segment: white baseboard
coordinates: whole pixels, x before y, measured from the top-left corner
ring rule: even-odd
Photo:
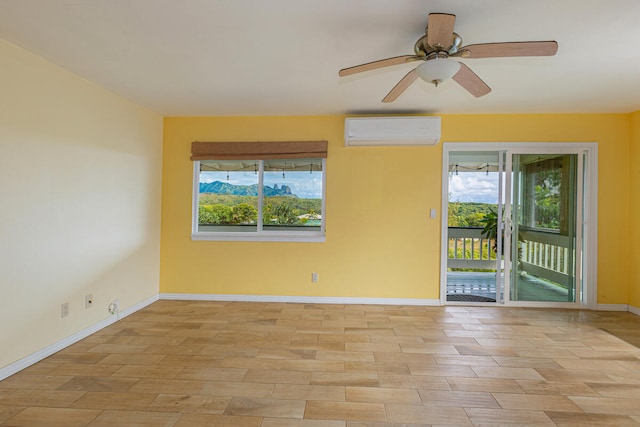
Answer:
[[[628,311],[636,315],[640,316],[640,308],[630,305],[628,307]]]
[[[596,310],[601,311],[631,311],[629,306],[625,304],[597,304],[596,306]]]
[[[443,302],[439,299],[384,298],[331,297],[297,296],[250,295],[238,294],[189,294],[167,293],[159,293],[159,300],[213,301],[246,302],[298,303],[315,304],[340,304],[351,305],[355,304],[372,305],[398,305],[421,306],[443,306]],[[640,316],[640,309],[626,304],[597,304],[594,310],[603,311],[628,311]]]
[[[422,299],[400,298],[367,298],[345,297],[324,297],[302,296],[282,296],[260,295],[211,294],[187,294],[161,293],[159,297],[162,300],[184,300],[207,301],[226,301],[249,302],[268,302],[291,303],[324,304],[352,304],[387,305],[437,306],[442,305],[440,299]]]
[[[116,314],[73,334],[30,355],[8,365],[0,369],[0,381],[34,364],[59,351],[116,322],[121,319],[130,315],[158,300],[158,295],[155,295],[141,302],[121,311]]]

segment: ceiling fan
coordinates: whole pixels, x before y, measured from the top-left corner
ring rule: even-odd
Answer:
[[[492,89],[464,63],[451,59],[458,57],[470,59],[504,57],[541,56],[554,56],[559,46],[556,41],[509,42],[475,44],[463,46],[461,37],[454,31],[455,15],[442,13],[430,13],[428,17],[426,32],[414,45],[414,55],[406,55],[388,58],[339,70],[339,76],[346,76],[389,66],[418,61],[424,61],[403,77],[383,99],[382,103],[388,103],[395,100],[419,77],[436,86],[446,80],[453,79],[475,97],[480,97],[489,93]]]

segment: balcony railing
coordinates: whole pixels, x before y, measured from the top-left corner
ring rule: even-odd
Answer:
[[[496,270],[496,255],[492,248],[494,240],[482,236],[483,227],[448,227],[448,260],[447,267],[453,269]]]
[[[532,229],[520,229],[519,251],[519,270],[550,280],[568,288],[572,288],[574,261],[573,240],[570,236],[561,235],[556,232],[534,230]]]
[[[519,235],[518,270],[552,281],[567,287],[571,287],[574,259],[572,247],[572,238],[554,232],[526,229],[521,229]],[[494,240],[482,237],[482,227],[448,227],[448,253],[447,268],[458,270],[496,270],[496,255],[492,248]]]

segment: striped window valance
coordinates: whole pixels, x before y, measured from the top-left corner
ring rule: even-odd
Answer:
[[[193,142],[191,149],[191,161],[210,160],[253,160],[276,159],[309,158],[326,158],[328,145],[327,141],[277,141],[273,142]]]

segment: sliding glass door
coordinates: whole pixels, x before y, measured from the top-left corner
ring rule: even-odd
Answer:
[[[586,221],[589,209],[585,209],[589,178],[587,168],[590,151],[578,146],[557,146],[550,144],[521,147],[517,144],[500,150],[478,151],[479,144],[451,144],[444,152],[449,178],[446,182],[447,206],[446,239],[442,239],[447,249],[441,275],[447,303],[493,301],[512,305],[553,306],[582,305],[586,304],[585,271],[582,265],[587,258]],[[482,204],[470,197],[479,193],[475,186],[480,185],[492,196]]]
[[[512,189],[509,208],[510,214],[510,284],[507,294],[510,301],[566,302],[573,303],[577,301],[581,288],[578,276],[577,254],[581,252],[581,240],[577,230],[582,221],[579,207],[581,198],[578,186],[579,171],[582,167],[581,157],[575,153],[540,154],[523,154],[510,154]]]

